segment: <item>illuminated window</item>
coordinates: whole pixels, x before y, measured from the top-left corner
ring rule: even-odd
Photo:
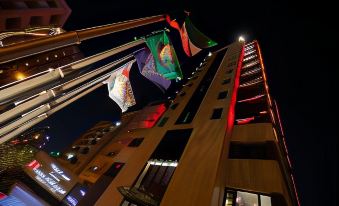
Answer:
[[[269,196],[257,193],[236,190],[230,189],[226,189],[225,191],[224,202],[224,206],[272,206],[273,199]],[[275,205],[283,206],[287,205],[286,204],[285,200],[279,200],[279,203]]]
[[[101,167],[95,165],[90,167],[89,168],[88,170],[92,172],[97,172],[100,168]]]

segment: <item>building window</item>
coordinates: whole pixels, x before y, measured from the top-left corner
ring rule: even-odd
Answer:
[[[163,127],[169,118],[167,117],[163,117],[160,121],[158,125],[159,127]]]
[[[90,167],[89,166],[88,170],[95,173],[96,172],[100,169],[100,167],[95,165]]]
[[[21,18],[19,17],[15,18],[7,18],[6,21],[6,29],[9,30],[13,29],[17,29],[21,28]]]
[[[253,205],[260,206],[271,206],[276,204],[271,204],[274,202],[273,199],[273,195],[272,197],[264,194],[250,192],[246,191],[242,191],[231,189],[227,189],[225,190],[224,201],[224,206],[255,206]],[[286,202],[283,200],[284,201],[280,201],[277,205],[285,206]]]
[[[117,153],[115,152],[108,152],[106,155],[106,156],[111,157],[115,156]]]
[[[51,8],[57,8],[58,7],[56,2],[54,1],[56,0],[50,0],[48,1],[47,2],[48,6]]]
[[[231,74],[233,71],[233,69],[228,69],[230,70],[226,71],[226,74]]]
[[[230,78],[223,80],[222,85],[229,84],[231,80]]]
[[[52,15],[50,18],[50,24],[55,25],[59,25],[61,20],[61,16],[59,15]]]
[[[116,162],[114,162],[111,166],[104,174],[106,176],[113,178],[116,176],[123,167],[124,165],[124,163]]]
[[[183,95],[184,97],[186,93],[183,91],[179,93],[179,96],[183,97]]]
[[[216,73],[221,63],[224,56],[225,56],[226,50],[222,51],[224,52],[219,52],[213,62],[209,69],[204,76],[194,92],[192,96],[188,102],[177,120],[175,124],[187,124],[192,122],[200,106],[200,105],[204,98],[210,85],[211,84]]]
[[[245,144],[243,143],[231,142],[229,152],[229,158],[232,159],[254,159],[271,160],[275,160],[277,155],[274,144],[273,142],[257,143]]]
[[[179,104],[180,103],[174,103],[176,104],[172,104],[170,107],[172,110],[176,109]]]
[[[231,63],[227,64],[227,67],[230,67],[236,65],[237,62],[236,61],[232,61],[234,62],[229,62]]]
[[[89,151],[89,147],[85,147],[81,149],[80,153],[83,154],[87,154]]]
[[[224,92],[220,92],[218,95],[218,99],[225,99],[227,97],[228,91],[222,91]]]
[[[135,138],[127,145],[130,147],[136,147],[141,146],[139,145],[143,142],[144,138]]]
[[[191,82],[188,83],[183,85],[184,86],[190,87],[194,84]]]
[[[215,110],[214,108],[212,115],[210,119],[220,119],[222,114],[223,108],[216,108]]]

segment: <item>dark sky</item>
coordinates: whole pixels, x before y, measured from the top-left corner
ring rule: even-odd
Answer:
[[[334,80],[334,75],[337,65],[333,64],[335,47],[338,47],[338,37],[335,7],[324,1],[299,5],[292,3],[286,2],[228,1],[208,1],[201,3],[194,1],[176,1],[172,0],[162,1],[140,1],[134,3],[130,1],[84,0],[69,0],[68,3],[72,9],[72,13],[65,26],[66,30],[73,30],[125,20],[171,12],[177,12],[185,9],[191,11],[191,18],[196,27],[218,42],[227,44],[237,39],[240,34],[244,34],[248,40],[257,39],[261,46],[268,76],[271,93],[279,105],[295,176],[301,202],[304,206],[336,205],[337,187],[337,134],[334,128],[336,121],[333,109],[334,98],[330,90],[335,87]],[[52,135],[56,141],[51,143],[50,150],[57,150],[63,147],[99,120],[117,120],[119,115],[118,108],[107,96],[107,89],[105,85],[102,88],[74,103],[53,116],[42,124],[49,124],[52,128]],[[87,56],[131,40],[134,32],[124,32],[118,35],[111,35],[100,40],[86,41],[80,46]],[[162,98],[161,93],[141,77],[139,84],[145,84],[143,92],[152,91],[149,98],[142,95],[138,98],[141,105],[153,98]]]

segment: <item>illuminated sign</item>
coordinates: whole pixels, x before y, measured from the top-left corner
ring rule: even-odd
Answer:
[[[25,166],[24,171],[34,180],[41,186],[48,191],[48,192],[59,200],[62,200],[69,192],[74,186],[77,182],[77,177],[69,172],[65,171],[61,166],[59,166],[57,162],[44,152],[37,152],[36,159],[29,163]]]

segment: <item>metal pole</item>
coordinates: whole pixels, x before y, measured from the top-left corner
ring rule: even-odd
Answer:
[[[57,35],[45,38],[42,38],[16,44],[0,48],[0,64],[8,62],[25,57],[64,47],[81,43],[82,41],[101,36],[117,32],[150,24],[160,22],[165,20],[165,15],[154,16],[121,22],[106,25],[74,31],[67,32]]]
[[[58,80],[62,79],[64,76],[69,74],[84,67],[89,65],[120,52],[131,48],[138,45],[141,45],[145,41],[140,39],[141,40],[134,41],[123,45],[100,53],[72,63],[58,68],[40,76],[22,82],[7,88],[0,90],[0,105],[7,102],[11,99],[16,97],[24,93],[52,82]]]

